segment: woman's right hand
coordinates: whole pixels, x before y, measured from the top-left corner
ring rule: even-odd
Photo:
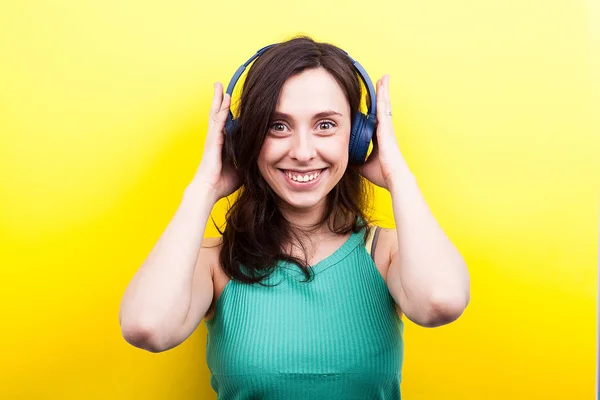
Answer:
[[[231,103],[231,97],[228,93],[223,94],[223,85],[219,82],[214,83],[214,95],[210,111],[208,122],[208,129],[201,162],[190,186],[198,187],[202,190],[208,190],[215,195],[215,202],[222,198],[231,194],[241,186],[241,180],[233,163],[229,162],[224,162],[223,157],[224,152],[223,149],[226,132],[225,134],[224,128]]]

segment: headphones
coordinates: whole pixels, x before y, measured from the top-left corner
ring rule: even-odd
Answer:
[[[351,131],[349,145],[349,164],[361,164],[365,162],[370,142],[375,132],[376,126],[376,96],[374,88],[368,75],[362,66],[344,51],[344,52],[352,62],[360,77],[368,90],[370,101],[366,115],[359,111],[357,111],[351,127]],[[266,50],[277,44],[271,44],[260,49],[251,58],[238,68],[228,85],[226,93],[232,95],[235,85],[246,68],[251,62],[262,54]],[[225,126],[225,131],[227,135],[232,136],[236,125],[236,122],[230,109],[229,111]]]

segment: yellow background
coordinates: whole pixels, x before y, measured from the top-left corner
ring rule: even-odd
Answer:
[[[466,258],[472,277],[472,302],[460,321],[442,328],[426,329],[407,323],[403,395],[407,399],[592,399],[595,380],[598,216],[600,161],[600,5],[591,1],[525,1],[306,1],[6,1],[0,5],[0,299],[2,305],[0,399],[175,399],[213,398],[204,357],[205,324],[184,344],[168,352],[154,355],[130,346],[121,338],[117,311],[125,287],[170,220],[200,160],[214,81],[227,83],[237,67],[261,47],[302,32],[343,47],[367,69],[373,81],[389,72],[395,125],[401,147],[434,214]],[[389,196],[377,191],[377,208],[386,225],[393,223]],[[221,221],[223,206],[215,207],[214,217]]]

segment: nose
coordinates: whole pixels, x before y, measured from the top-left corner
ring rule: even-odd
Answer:
[[[290,156],[299,162],[307,162],[315,158],[317,152],[312,139],[312,135],[307,132],[297,132],[294,138],[290,152]]]

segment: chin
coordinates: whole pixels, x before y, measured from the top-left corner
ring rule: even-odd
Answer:
[[[292,196],[286,195],[280,198],[283,202],[285,207],[287,207],[298,210],[309,210],[315,208],[319,208],[326,200],[326,196],[315,196],[294,195]]]

